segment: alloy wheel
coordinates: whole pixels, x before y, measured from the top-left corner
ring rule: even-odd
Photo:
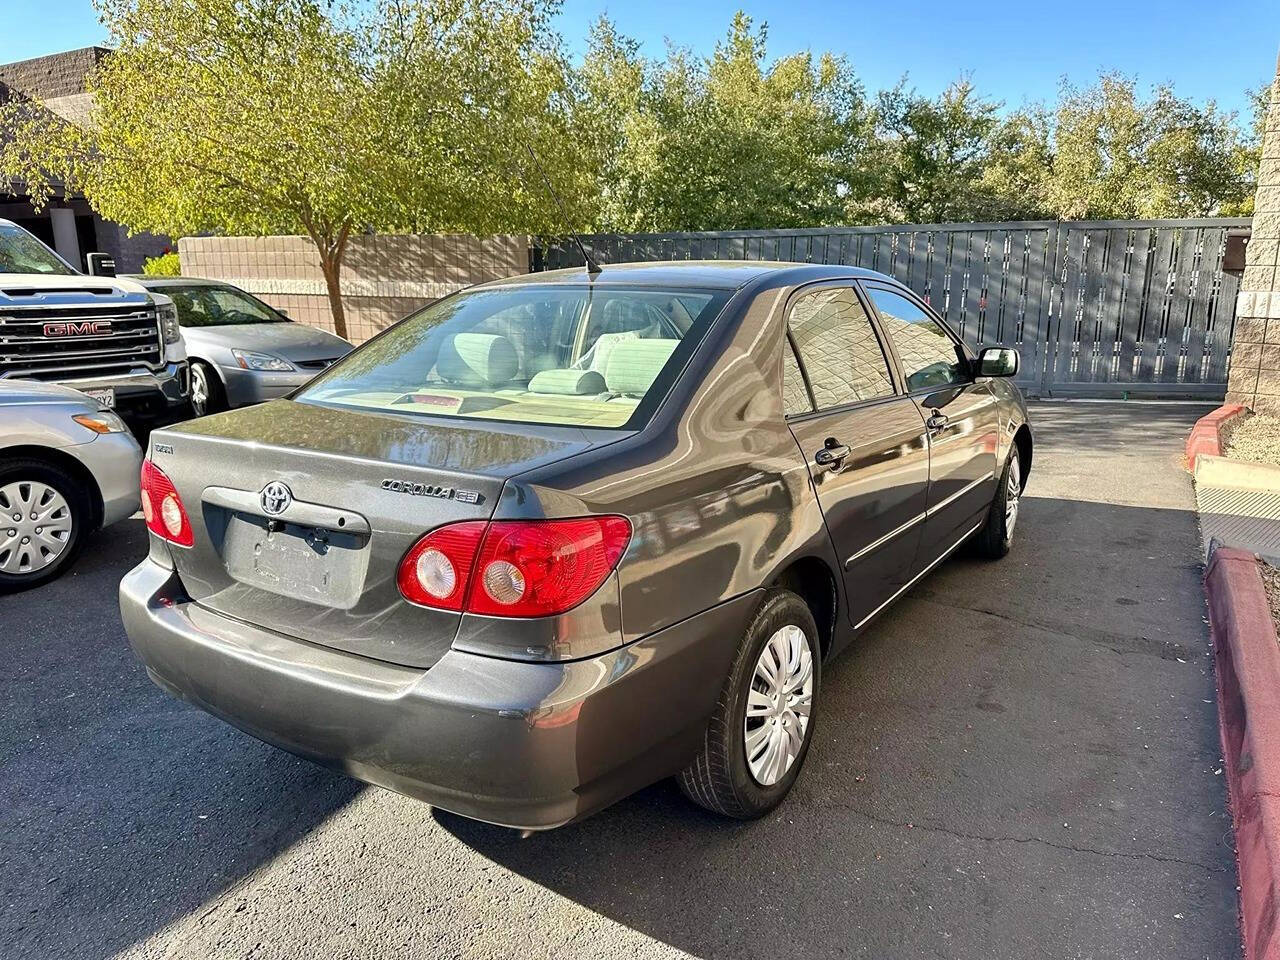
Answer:
[[[37,481],[19,480],[0,486],[0,571],[13,575],[27,575],[45,569],[58,559],[70,543],[73,523],[71,509],[65,497],[56,488]]]
[[[1019,458],[1015,452],[1011,457],[1009,462],[1005,505],[1005,536],[1011,539],[1018,515],[1020,494],[1021,490]]]
[[[809,641],[802,629],[795,625],[787,625],[776,631],[764,645],[756,664],[749,691],[744,724],[745,745],[748,768],[753,778],[763,786],[771,786],[783,778],[795,762],[804,747],[809,726],[813,692],[813,664]]]
[[[193,366],[191,373],[191,400],[193,412],[196,416],[203,416],[207,411],[210,392],[210,387],[204,370],[199,366]]]

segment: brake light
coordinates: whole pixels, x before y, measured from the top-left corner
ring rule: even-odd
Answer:
[[[476,553],[488,524],[484,521],[469,521],[441,527],[420,539],[402,559],[397,576],[399,590],[405,598],[420,605],[462,611]]]
[[[140,484],[142,509],[147,528],[166,541],[189,548],[194,542],[193,531],[180,497],[168,476],[150,461],[145,460],[142,467]]]
[[[405,556],[397,573],[401,593],[412,602],[427,606],[493,616],[530,618],[556,615],[572,609],[590,597],[618,564],[631,537],[631,524],[624,516],[607,516],[564,520],[464,522],[441,527],[422,538]]]

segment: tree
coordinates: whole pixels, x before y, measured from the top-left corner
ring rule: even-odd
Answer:
[[[526,150],[540,153],[545,172],[566,197],[580,196],[581,181],[569,146],[565,65],[547,20],[554,9],[535,0],[380,0],[347,8],[315,0],[96,0],[115,49],[90,79],[94,100],[89,126],[73,126],[32,104],[14,100],[0,109],[0,171],[40,199],[48,196],[57,179],[82,192],[100,214],[135,229],[179,235],[305,233],[316,245],[338,334],[347,334],[339,281],[343,256],[353,231],[542,230],[562,223]]]
[[[869,133],[861,88],[843,58],[804,52],[767,63],[767,28],[739,12],[711,57],[701,57],[674,47],[661,62],[645,61],[634,42],[620,35],[604,18],[594,26],[580,75],[582,114],[598,126],[594,167],[601,176],[599,224],[608,229],[641,230],[716,229],[794,226],[838,221],[842,211],[844,158],[852,143]]]
[[[1207,216],[1226,208],[1239,208],[1252,193],[1252,174],[1246,169],[1240,152],[1248,147],[1232,113],[1221,113],[1212,101],[1201,107],[1176,96],[1170,86],[1157,87],[1149,100],[1142,99],[1132,78],[1113,73],[1102,75],[1096,85],[1080,90],[1064,82],[1055,114],[1054,163],[1047,184],[1047,203],[1054,214],[1065,219],[1093,219]]]

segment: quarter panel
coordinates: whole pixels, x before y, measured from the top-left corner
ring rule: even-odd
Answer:
[[[786,290],[769,288],[753,296],[744,293],[730,303],[649,427],[638,435],[507,482],[494,517],[507,518],[615,513],[627,516],[633,524],[633,539],[617,570],[624,639],[629,642],[687,618],[719,602],[767,584],[795,558],[818,555],[835,572],[835,557],[811,485],[807,465],[786,425],[781,404],[781,349],[784,333],[779,314]]]

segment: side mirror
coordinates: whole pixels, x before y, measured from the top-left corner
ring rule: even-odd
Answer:
[[[288,311],[284,309],[278,308],[273,308],[277,314],[287,319],[291,319],[290,318]]]
[[[86,255],[87,273],[93,276],[116,277],[116,269],[114,260],[110,255],[100,252],[91,252]]]
[[[981,350],[975,365],[977,377],[1014,377],[1019,370],[1020,356],[1016,349],[1004,347],[988,347]]]

